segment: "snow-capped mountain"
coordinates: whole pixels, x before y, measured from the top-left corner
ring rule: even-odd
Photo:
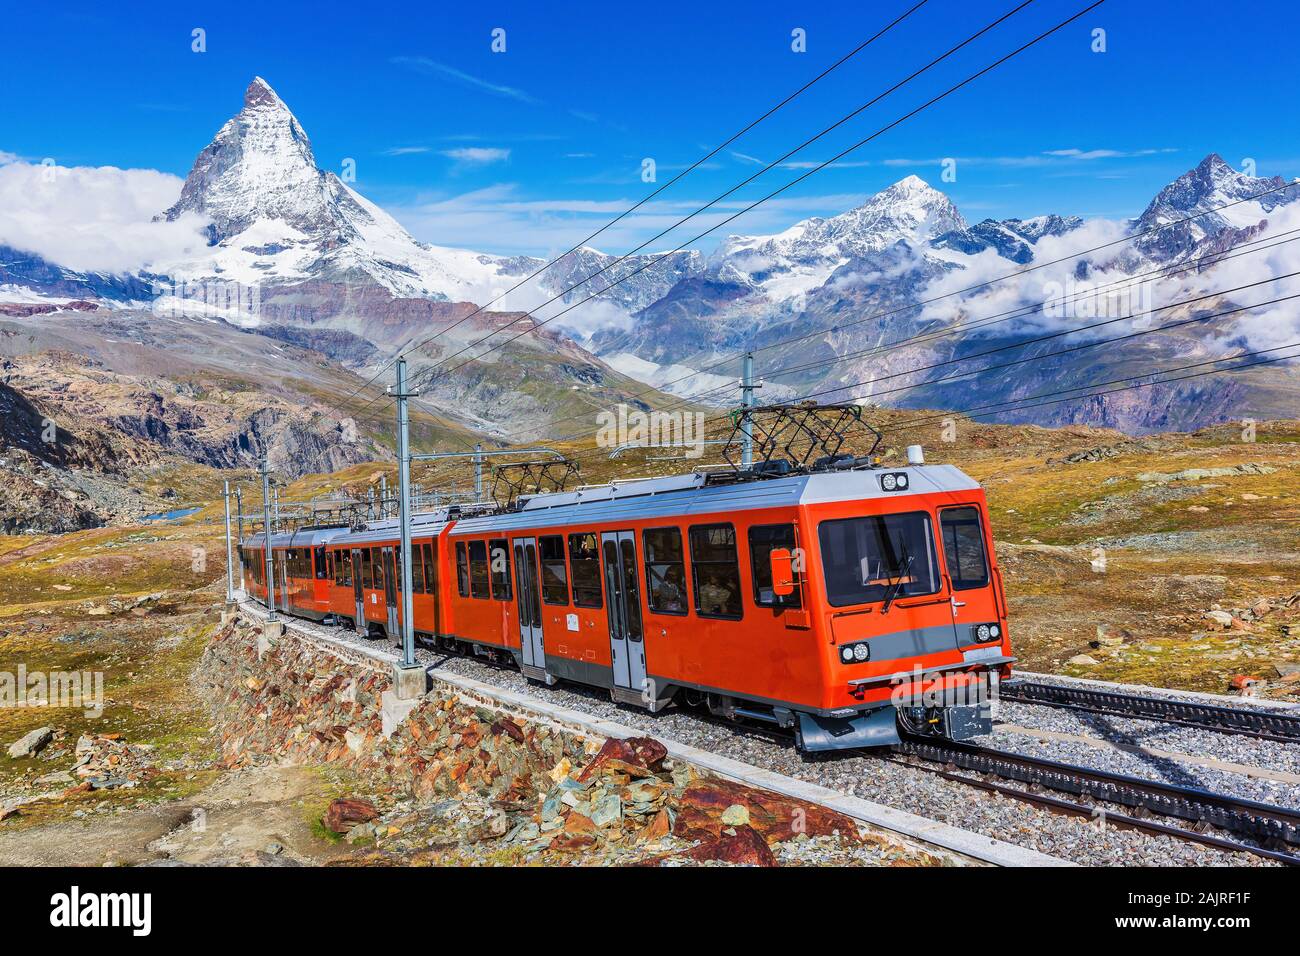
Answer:
[[[935,239],[931,245],[938,249],[950,249],[965,255],[974,255],[992,248],[1002,257],[1021,264],[1029,263],[1033,257],[1033,247],[1043,236],[1061,236],[1082,225],[1083,220],[1078,216],[1064,217],[1052,214],[1024,220],[1013,218],[999,221],[988,219],[969,227],[954,230]]]
[[[208,248],[151,266],[152,274],[120,277],[71,273],[28,252],[0,248],[0,295],[92,298],[138,304],[158,281],[230,280],[260,290],[259,330],[285,341],[301,341],[354,368],[363,369],[417,338],[428,345],[423,361],[476,352],[479,338],[496,327],[533,321],[508,309],[532,308],[555,295],[572,305],[599,293],[596,300],[499,352],[484,353],[463,375],[474,379],[472,396],[459,380],[441,383],[449,406],[472,407],[477,426],[492,426],[491,418],[545,360],[556,360],[545,394],[588,390],[599,379],[620,395],[631,379],[666,385],[731,353],[797,338],[797,344],[768,355],[773,380],[792,368],[797,375],[768,383],[764,398],[776,399],[863,379],[867,373],[903,371],[1004,331],[964,336],[961,345],[936,345],[873,357],[872,348],[982,314],[982,293],[945,293],[942,311],[921,307],[945,280],[1013,272],[1016,266],[1084,251],[1092,234],[1078,216],[1046,215],[969,223],[947,195],[910,175],[840,215],[805,219],[774,235],[729,236],[709,255],[686,250],[618,257],[584,245],[553,263],[527,256],[505,257],[425,244],[336,175],[318,167],[305,129],[265,81],[256,77],[246,90],[242,107],[200,152],[176,203],[158,218],[206,221]],[[1115,279],[1231,248],[1268,230],[1283,206],[1300,200],[1300,189],[1287,189],[1210,214],[1209,209],[1289,185],[1282,179],[1247,176],[1213,154],[1160,190],[1142,215],[1127,223],[1090,223],[1109,236],[1126,229],[1132,243],[1061,266],[1057,280]],[[1162,341],[1157,337],[1107,355],[1084,355],[1072,378],[1128,361],[1133,351],[1201,354],[1202,345],[1251,340],[1231,322],[1221,328],[1200,327],[1201,340]],[[1031,281],[998,289],[1014,302],[1041,305],[1049,273],[1040,271]],[[922,381],[916,394],[936,407],[954,407],[961,397]],[[984,387],[993,396],[1019,393],[1035,376],[1017,375]],[[699,374],[672,388],[685,394],[724,385],[728,379]],[[1178,414],[1217,414],[1245,398],[1182,405]],[[1154,399],[1117,424],[1144,427],[1171,423],[1154,420]],[[539,417],[544,401],[534,398],[514,409],[518,418]],[[545,266],[518,294],[475,312]],[[868,390],[853,397],[896,401]],[[1202,212],[1195,221],[1161,228]],[[539,310],[546,319],[563,306]],[[427,334],[445,324],[451,332]]]
[[[162,215],[170,221],[191,213],[207,218],[211,246],[199,256],[164,264],[162,271],[179,280],[218,278],[261,286],[320,281],[350,285],[378,284],[396,297],[487,303],[545,265],[545,260],[524,256],[502,257],[417,242],[398,222],[331,172],[319,169],[304,127],[266,81],[257,76],[244,93],[243,107],[199,154],[176,203]],[[563,257],[501,308],[539,303],[605,268],[605,272],[563,297],[567,303],[601,291],[660,254],[631,256],[613,266],[617,258],[586,246]],[[702,258],[694,251],[671,251],[660,261],[602,294],[601,299],[630,312],[659,299],[677,281],[702,269]]]
[[[831,218],[810,217],[773,236],[731,236],[722,243],[710,262],[710,271],[721,280],[750,286],[777,300],[808,292],[824,284],[836,270],[852,261],[879,253],[902,241],[917,246],[946,233],[967,228],[967,224],[952,202],[943,194],[913,174],[871,197],[865,204]]]
[[[171,221],[188,212],[206,217],[212,246],[194,258],[166,263],[161,270],[178,279],[220,278],[252,285],[281,285],[313,280],[352,284],[376,283],[396,296],[485,301],[509,286],[512,270],[525,268],[528,262],[418,243],[397,221],[334,175],[318,168],[306,132],[288,107],[262,78],[256,77],[246,90],[242,109],[222,127],[210,144],[200,152],[177,201],[163,216]]]
[[[1208,238],[1223,248],[1249,238],[1275,208],[1300,200],[1296,190],[1280,190],[1287,182],[1280,177],[1265,178],[1249,176],[1232,168],[1217,154],[1212,153],[1193,169],[1182,175],[1161,190],[1135,222],[1134,230],[1144,232],[1154,227],[1201,213],[1208,213],[1190,222],[1177,224],[1136,240],[1134,244],[1139,252],[1157,262],[1178,261],[1194,254]],[[1208,211],[1229,203],[1239,203],[1217,213]],[[1280,189],[1256,200],[1248,198],[1273,189]]]

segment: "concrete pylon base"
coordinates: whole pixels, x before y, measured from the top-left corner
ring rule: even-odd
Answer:
[[[261,633],[257,640],[257,650],[259,661],[275,646],[283,635],[284,631],[284,623],[278,620],[264,622]]]
[[[394,692],[390,690],[381,693],[381,732],[385,738],[391,737],[414,709],[422,702],[422,698],[418,697],[407,699],[398,698]]]
[[[393,681],[393,692],[398,699],[407,700],[422,698],[428,690],[428,676],[424,666],[417,663],[408,667],[399,663],[394,666]]]

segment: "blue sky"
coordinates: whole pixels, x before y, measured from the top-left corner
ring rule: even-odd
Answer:
[[[7,9],[0,151],[70,165],[155,169],[181,176],[239,102],[252,75],[264,76],[303,122],[321,167],[338,171],[345,157],[356,160],[357,189],[386,208],[423,240],[493,252],[558,253],[655,187],[641,182],[642,159],[654,158],[660,182],[736,131],[908,7],[912,0],[872,3],[402,3],[122,4],[20,4]],[[1253,157],[1260,175],[1300,175],[1295,119],[1293,7],[1278,2],[1236,7],[1200,0],[1110,0],[1075,24],[784,195],[722,229],[724,233],[778,231],[804,216],[834,214],[913,172],[949,194],[969,219],[1058,213],[1114,217],[1136,215],[1158,188],[1214,150],[1236,166]],[[1017,3],[931,0],[924,8],[711,162],[665,192],[645,216],[622,224],[593,243],[611,252],[625,252],[688,209],[717,194],[879,92]],[[1038,0],[992,33],[793,158],[816,162],[863,138],[1086,4]],[[776,168],[737,195],[751,201],[803,171]],[[656,248],[686,241],[717,218],[679,229]],[[957,158],[957,181],[942,183],[940,159]],[[191,52],[191,30],[206,30],[206,53]],[[791,51],[794,28],[806,30],[807,53]],[[1106,53],[1091,52],[1093,29],[1106,30]],[[506,52],[491,52],[493,29],[505,29]]]

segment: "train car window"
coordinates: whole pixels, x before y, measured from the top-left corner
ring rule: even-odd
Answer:
[[[423,573],[423,552],[420,544],[413,542],[411,546],[412,570],[412,583],[413,593],[425,593],[425,587]]]
[[[647,529],[643,534],[647,584],[647,599],[650,610],[655,613],[687,615],[686,580],[681,530],[676,528]]]
[[[361,578],[363,588],[372,589],[373,585],[372,555],[370,549],[363,549],[360,551],[361,565]]]
[[[946,566],[954,591],[986,587],[989,582],[988,564],[978,509],[973,507],[944,508],[940,513],[940,520]]]
[[[385,570],[383,562],[382,548],[375,547],[371,549],[373,569],[374,587],[378,590],[383,590],[385,586]]]
[[[573,602],[575,606],[589,608],[602,608],[601,566],[596,533],[577,533],[569,535],[569,553],[571,569]]]
[[[326,551],[323,545],[316,548],[316,579],[327,579],[329,575],[326,564]]]
[[[486,543],[481,540],[473,540],[468,543],[468,547],[470,578],[470,591],[472,597],[486,599],[490,597],[490,570]]]
[[[702,617],[740,619],[742,615],[741,583],[734,527],[729,524],[690,527],[689,532],[694,593],[696,612]]]
[[[455,546],[456,556],[457,584],[458,592],[461,597],[469,597],[469,569],[465,541],[458,541]]]
[[[565,558],[564,540],[561,535],[539,537],[538,542],[541,564],[541,597],[546,604],[568,606],[568,579]]]
[[[766,607],[801,607],[801,575],[795,570],[795,590],[790,594],[781,597],[773,592],[770,558],[771,551],[780,548],[794,550],[796,546],[794,527],[789,524],[750,527],[748,536],[755,604]]]
[[[513,599],[511,587],[509,548],[506,539],[493,539],[488,542],[491,574],[491,589],[493,598],[502,601],[509,601]]]
[[[405,578],[403,572],[401,546],[393,549],[394,557],[394,574],[395,576],[394,587],[399,593],[403,590]]]
[[[436,540],[422,545],[423,555],[425,589],[428,594],[437,594],[437,571],[436,566],[437,544]]]
[[[818,530],[828,600],[834,607],[871,603],[909,596],[932,594],[939,590],[930,518],[922,512],[823,521]]]

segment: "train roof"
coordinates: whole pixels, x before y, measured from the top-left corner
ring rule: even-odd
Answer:
[[[323,544],[350,530],[345,524],[336,526],[316,526],[297,529],[293,532],[273,534],[271,540],[272,547],[309,547]],[[255,533],[247,536],[240,542],[242,546],[263,546],[263,533]]]
[[[978,489],[980,484],[953,465],[913,465],[894,468],[850,469],[737,482],[715,483],[707,471],[656,478],[627,480],[522,498],[516,511],[489,511],[487,505],[442,509],[412,515],[412,536],[422,538],[439,534],[453,520],[455,534],[474,535],[548,528],[558,525],[606,524],[618,521],[657,519],[870,499],[898,499],[901,503],[922,494],[959,493]],[[350,531],[346,528],[320,529],[272,536],[272,547],[293,547],[320,544],[365,544],[396,539],[400,531],[397,519],[370,522],[364,530]],[[908,475],[907,491],[886,490],[880,478],[886,475]],[[244,539],[246,544],[261,545],[261,534]]]
[[[523,502],[519,510],[458,520],[453,534],[481,534],[497,531],[517,531],[567,524],[606,523],[625,520],[639,520],[881,498],[903,499],[921,494],[971,491],[981,486],[953,465],[921,465],[886,469],[858,469],[835,472],[819,472],[746,482],[710,483],[708,474],[701,472],[672,477],[619,482],[565,492],[533,496]],[[908,491],[885,491],[880,479],[885,474],[908,474]]]

